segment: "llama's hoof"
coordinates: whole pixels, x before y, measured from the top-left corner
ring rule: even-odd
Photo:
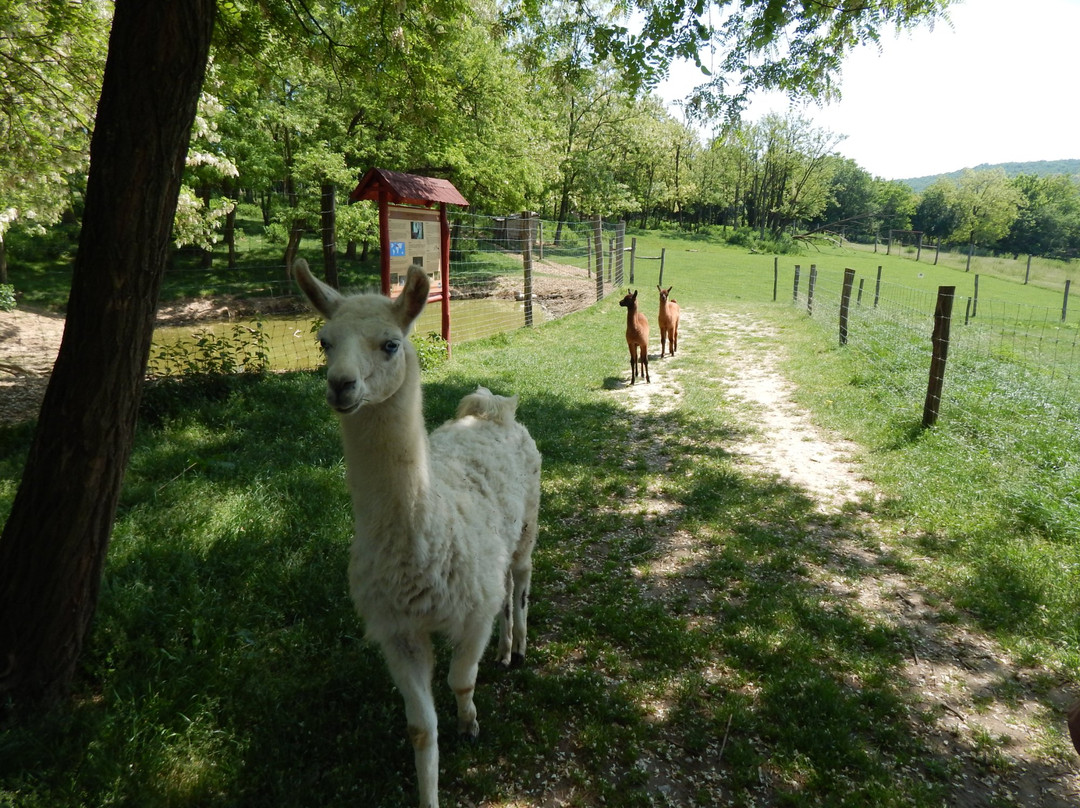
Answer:
[[[473,720],[471,723],[464,726],[459,726],[458,731],[458,738],[459,742],[466,743],[472,745],[477,743],[479,734],[479,726],[477,721]]]
[[[511,669],[516,669],[524,667],[525,658],[523,654],[515,652],[511,654],[508,667]]]

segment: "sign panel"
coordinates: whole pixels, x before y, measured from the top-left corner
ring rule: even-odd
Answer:
[[[388,209],[390,250],[390,270],[392,274],[405,275],[409,266],[415,263],[423,267],[427,274],[437,280],[439,276],[441,263],[441,231],[438,211],[415,207],[390,205]]]

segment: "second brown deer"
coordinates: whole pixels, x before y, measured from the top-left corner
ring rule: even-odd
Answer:
[[[637,290],[630,294],[629,289],[619,305],[627,308],[627,315],[626,338],[630,354],[631,376],[631,384],[635,383],[639,373],[639,366],[642,370],[647,383],[650,382],[648,366],[648,341],[649,327],[646,317],[637,308]]]

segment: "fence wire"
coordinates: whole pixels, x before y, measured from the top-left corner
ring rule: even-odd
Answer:
[[[455,344],[553,320],[594,304],[620,283],[621,250],[613,244],[621,229],[614,223],[600,222],[603,274],[597,277],[596,222],[560,222],[518,215],[501,217],[456,212],[450,216],[450,342]],[[211,268],[170,267],[165,274],[174,300],[160,304],[147,373],[151,378],[204,373],[232,373],[253,370],[287,371],[318,368],[323,360],[315,337],[316,321],[283,265],[240,263],[230,270],[219,254]],[[64,317],[38,312],[27,305],[0,317],[0,418],[32,417],[61,342]],[[429,342],[442,338],[440,303],[430,303],[419,320],[414,331]],[[349,271],[349,261],[339,259],[344,291],[378,291],[379,279]],[[317,274],[322,272],[321,251],[306,244],[301,251]],[[69,284],[70,270],[50,281],[60,290]],[[531,285],[526,291],[525,259],[531,253]],[[241,234],[238,245],[241,255],[246,245]]]
[[[1080,343],[1078,323],[1065,321],[1060,308],[1034,306],[1006,301],[956,296],[953,304],[947,361],[937,423],[974,453],[984,453],[1017,478],[1017,490],[1027,491],[1016,508],[1042,510],[1039,519],[1050,519],[1046,514],[1072,513],[1073,519],[1054,518],[1053,531],[1068,537],[1080,537],[1080,457],[1074,449],[1080,442]],[[928,393],[936,294],[871,279],[851,301],[845,349],[853,357],[853,383],[887,405],[896,415],[899,424],[919,425]],[[808,281],[804,276],[792,300],[822,326],[838,334],[842,272],[818,270],[812,298]],[[1054,502],[1054,508],[1042,508],[1039,499]]]

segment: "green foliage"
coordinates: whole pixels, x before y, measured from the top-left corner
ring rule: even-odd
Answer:
[[[0,311],[13,311],[17,305],[14,286],[10,284],[0,284]]]
[[[850,593],[864,575],[911,575],[942,618],[992,630],[1033,667],[1074,672],[1078,614],[1075,433],[1053,434],[1062,417],[1022,395],[1028,387],[996,366],[951,366],[948,383],[972,411],[921,433],[892,391],[896,374],[925,377],[925,350],[899,350],[895,362],[867,365],[801,310],[771,302],[773,257],[723,246],[707,238],[639,233],[639,248],[650,255],[669,249],[665,275],[688,315],[678,358],[657,363],[651,393],[674,406],[635,412],[625,393],[624,318],[614,299],[548,325],[454,347],[454,357],[424,371],[425,417],[431,427],[451,417],[458,400],[481,382],[500,394],[521,394],[520,413],[544,455],[543,494],[526,669],[505,674],[484,668],[477,696],[484,741],[474,747],[442,743],[442,787],[448,804],[540,803],[553,782],[572,788],[578,806],[663,804],[677,796],[656,787],[658,771],[692,792],[697,804],[937,806],[969,797],[956,761],[971,758],[989,775],[1006,746],[986,737],[973,749],[958,737],[945,755],[905,677],[913,638],[890,612],[864,608]],[[399,696],[349,604],[346,573],[351,519],[336,421],[323,402],[324,380],[316,373],[181,376],[149,385],[108,559],[100,605],[71,708],[0,725],[0,803],[61,808],[85,805],[396,805],[414,802],[412,763]],[[881,496],[824,517],[800,487],[749,466],[730,446],[761,427],[757,413],[731,396],[719,369],[732,362],[731,323],[743,316],[769,326],[736,359],[782,350],[786,372],[817,421],[856,441]],[[966,274],[873,252],[821,251],[821,302],[844,264],[931,286]],[[0,426],[0,514],[9,507],[32,431]],[[635,282],[647,296],[657,281],[657,262],[641,263]],[[440,723],[452,729],[453,696],[436,685]],[[982,400],[992,391],[1008,392],[1009,409]],[[440,646],[438,682],[444,678],[448,649]],[[1050,294],[1016,284],[1007,287],[1025,295]]]
[[[416,350],[421,370],[430,370],[438,367],[448,360],[448,347],[446,342],[438,332],[432,331],[423,336],[413,333],[411,340]]]
[[[226,333],[218,334],[208,329],[196,332],[192,341],[180,340],[156,346],[149,359],[147,371],[149,376],[227,375],[244,372],[260,373],[269,369],[270,361],[267,335],[262,323],[258,322],[253,327],[242,323],[235,323]]]

